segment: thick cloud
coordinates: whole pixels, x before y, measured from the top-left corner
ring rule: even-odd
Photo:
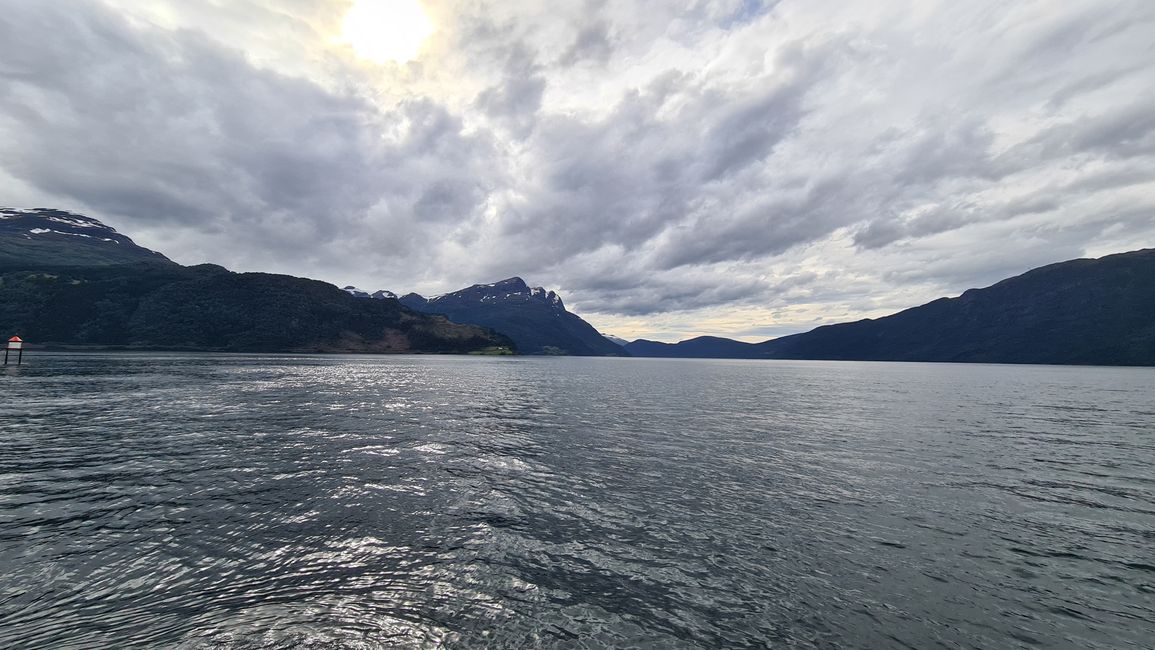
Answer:
[[[759,339],[831,321],[877,315],[1065,258],[1155,246],[1155,67],[1149,56],[1155,6],[1143,0],[1076,0],[1059,4],[893,0],[876,2],[707,0],[661,3],[621,0],[510,3],[425,0],[437,30],[415,62],[376,65],[360,59],[338,33],[351,0],[239,0],[232,2],[98,0],[0,1],[0,204],[34,201],[91,213],[184,263],[211,261],[239,269],[279,271],[376,288],[436,292],[515,275],[562,290],[569,306],[615,333],[671,339],[708,332]]]

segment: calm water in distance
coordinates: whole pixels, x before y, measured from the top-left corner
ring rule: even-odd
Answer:
[[[6,648],[751,647],[884,648],[1155,648],[1155,369],[917,364],[541,358],[230,356],[220,355],[39,355],[0,374],[0,647]]]

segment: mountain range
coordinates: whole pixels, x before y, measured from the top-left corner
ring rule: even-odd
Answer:
[[[514,277],[496,283],[475,285],[458,291],[430,298],[411,293],[400,297],[401,304],[417,311],[444,315],[454,322],[477,324],[508,335],[523,354],[549,354],[583,356],[626,356],[622,347],[603,336],[591,325],[566,309],[560,295],[540,287],[530,287],[522,278]]]
[[[36,345],[69,347],[272,352],[368,352],[502,353],[514,350],[511,339],[483,327],[453,323],[444,317],[414,312],[394,300],[360,300],[328,283],[288,276],[259,273],[234,273],[216,265],[182,266],[153,251],[144,248],[96,220],[64,211],[0,209],[0,332],[19,334]]]
[[[566,309],[559,294],[541,287],[530,287],[522,278],[515,277],[490,284],[478,284],[458,291],[427,298],[413,292],[400,297],[400,302],[411,309],[426,313],[443,315],[455,322],[485,326],[510,336],[522,354],[588,356],[629,356],[624,347],[628,342],[619,338],[601,334],[590,324]],[[397,297],[393,292],[382,290],[371,292],[352,286],[346,286],[343,291],[362,299],[384,299]]]
[[[382,300],[387,299],[397,299],[398,296],[392,292],[383,290],[379,290],[371,293],[353,286],[346,286],[342,290],[357,298],[366,298]]]
[[[676,344],[639,340],[628,343],[603,335],[567,308],[557,294],[516,277],[429,298],[412,293],[399,298],[389,291],[372,292],[284,275],[233,272],[211,264],[186,267],[141,246],[95,219],[61,210],[0,208],[0,332],[18,334],[35,343],[60,346],[277,352],[390,352],[505,353],[700,358],[863,360],[1132,365],[1155,365],[1155,248],[1053,264],[953,298],[944,298],[881,318],[820,327],[808,332],[757,343],[703,336]]]
[[[969,290],[954,298],[944,298],[882,318],[820,327],[812,331],[758,343],[748,343],[705,336],[674,344],[640,340],[624,346],[631,356],[768,359],[802,359],[1115,365],[1155,365],[1155,248],[1091,259],[1080,259],[1041,267],[986,288]]]
[[[444,315],[454,322],[482,325],[510,336],[521,354],[589,356],[628,356],[623,347],[628,342],[599,334],[590,324],[567,310],[559,295],[542,287],[531,287],[521,278],[515,277],[491,284],[479,284],[454,292],[428,298],[415,293],[406,294],[399,299],[403,305],[419,312]],[[353,286],[346,286],[343,290],[356,298],[383,300],[397,297],[392,291],[379,290],[371,293]]]

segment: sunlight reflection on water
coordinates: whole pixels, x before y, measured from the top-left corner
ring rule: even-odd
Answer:
[[[0,647],[121,647],[129,645],[200,648],[571,646],[717,647],[783,644],[817,647],[1147,647],[1154,635],[1155,439],[1150,405],[1155,371],[1145,369],[592,359],[392,358],[180,355],[37,355],[16,375],[6,375],[0,423]]]

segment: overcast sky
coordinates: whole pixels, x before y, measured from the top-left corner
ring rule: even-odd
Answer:
[[[1155,246],[1155,3],[1150,0],[858,0],[501,0],[362,0],[352,21],[350,0],[0,0],[0,205],[60,207],[94,216],[181,263],[215,262],[236,270],[288,273],[374,289],[431,294],[516,275],[561,292],[568,306],[607,333],[672,341],[706,333],[756,340],[912,306],[1056,261]]]

